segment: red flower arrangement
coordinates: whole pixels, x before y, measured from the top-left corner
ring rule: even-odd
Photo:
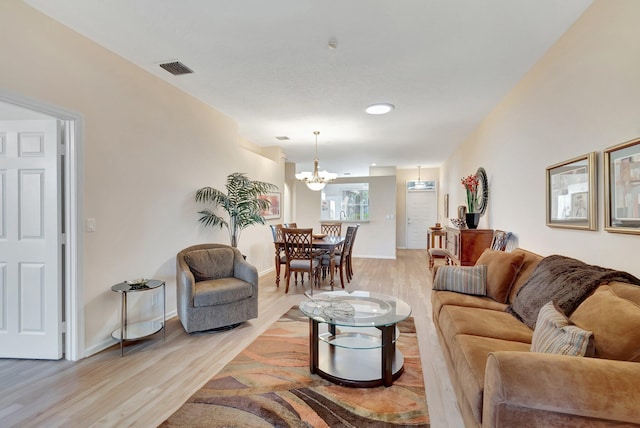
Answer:
[[[479,181],[476,175],[470,175],[461,179],[461,183],[466,191],[466,197],[467,203],[468,213],[475,213],[478,202],[478,195],[477,193],[478,189]]]

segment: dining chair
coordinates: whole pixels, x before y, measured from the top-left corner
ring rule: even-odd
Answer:
[[[345,236],[345,240],[342,246],[340,253],[333,256],[334,264],[334,269],[340,273],[340,279],[342,288],[345,288],[345,275],[347,268],[347,259],[350,252],[357,227],[353,226],[348,226]],[[326,254],[322,258],[322,265],[323,271],[330,269],[330,263],[331,259],[330,255]],[[348,282],[350,282],[350,278],[347,272],[346,277]]]
[[[283,231],[283,224],[277,224],[275,225],[270,225],[272,233],[274,245],[275,255],[276,282],[276,286],[279,287],[281,267],[281,265],[286,265],[286,256],[283,243],[284,239],[282,229]]]
[[[359,230],[360,224],[356,224],[355,226],[350,226],[355,228],[353,235],[352,240],[349,251],[346,258],[346,269],[347,277],[349,281],[352,279],[354,273],[353,270],[352,256],[353,250],[354,245],[358,230]]]
[[[285,223],[284,226],[286,228],[297,228],[297,223]]]
[[[310,280],[311,295],[313,293],[313,287],[319,285],[319,277],[321,262],[312,248],[312,228],[285,228],[282,229],[283,233],[286,258],[286,266],[285,277],[287,282],[285,292],[288,293],[290,283],[291,273],[308,273]],[[295,284],[297,287],[297,275],[295,278]]]
[[[501,230],[494,230],[492,241],[490,247],[492,250],[499,251],[505,251],[512,235],[512,233]]]
[[[341,236],[341,228],[342,224],[338,222],[322,222],[321,225],[321,233],[330,236]]]

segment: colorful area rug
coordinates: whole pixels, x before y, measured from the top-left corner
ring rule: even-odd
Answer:
[[[390,387],[361,388],[341,387],[310,373],[309,368],[308,319],[295,306],[285,314],[198,391],[179,409],[159,426],[164,427],[335,427],[430,427],[418,346],[413,318],[408,319],[398,325],[401,334],[397,344],[405,359],[403,375]]]

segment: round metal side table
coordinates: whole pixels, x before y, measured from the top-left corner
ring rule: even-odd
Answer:
[[[124,342],[141,339],[155,334],[162,330],[163,334],[163,341],[165,340],[166,304],[166,289],[165,282],[160,280],[149,279],[137,282],[135,281],[127,281],[111,286],[112,291],[121,293],[121,324],[120,328],[113,331],[112,337],[120,342],[121,357],[124,355]],[[127,293],[143,292],[156,289],[162,287],[163,302],[162,321],[151,320],[132,323],[128,324],[127,307]]]

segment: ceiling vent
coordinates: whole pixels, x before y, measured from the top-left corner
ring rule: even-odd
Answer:
[[[175,62],[171,62],[159,64],[162,68],[174,75],[180,75],[193,73],[193,70],[192,70],[180,62],[176,61]]]
[[[289,140],[289,137],[285,136],[276,136],[275,138],[278,140],[282,141],[286,141]]]

